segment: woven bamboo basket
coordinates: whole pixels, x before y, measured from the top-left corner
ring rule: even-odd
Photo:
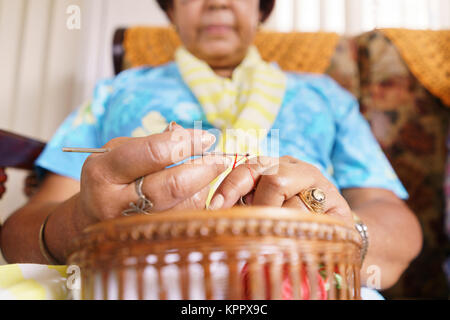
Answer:
[[[213,211],[172,212],[147,216],[126,217],[89,227],[76,242],[75,250],[69,257],[69,264],[79,266],[81,271],[81,299],[118,300],[126,299],[165,300],[215,300],[267,300],[296,299],[335,300],[360,299],[360,258],[361,240],[358,233],[337,220],[323,215],[319,216],[291,209],[277,208],[240,207],[227,210]]]

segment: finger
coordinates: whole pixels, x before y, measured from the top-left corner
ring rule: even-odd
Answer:
[[[181,165],[160,171],[146,176],[143,183],[142,190],[143,194],[154,204],[152,211],[157,212],[165,211],[175,207],[184,201],[192,197],[200,191],[209,186],[209,184],[223,172],[228,164],[227,158],[219,157],[209,156],[204,158],[200,158]],[[122,199],[121,202],[126,206],[130,203],[137,200],[137,196],[134,184],[129,184],[121,194]],[[122,210],[128,209],[126,207]]]
[[[103,147],[107,148],[106,147],[111,150],[119,147],[120,146],[125,144],[133,140],[135,138],[129,137],[119,137],[111,140]],[[100,157],[105,154],[100,153],[96,154],[95,153],[90,156],[92,157]]]
[[[171,210],[177,211],[186,210],[196,209],[201,210],[205,209],[206,205],[206,203],[210,190],[210,186],[208,185],[200,191],[195,194],[189,198],[183,201],[172,208]]]
[[[329,197],[327,198],[326,209],[325,214],[339,219],[344,221],[350,225],[354,224],[353,223],[353,218],[350,213],[351,213],[350,209],[344,198],[337,193],[328,193]],[[298,195],[296,195],[291,198],[285,201],[282,207],[296,209],[306,213],[313,213],[304,203]]]
[[[174,121],[170,122],[166,129],[162,132],[164,133],[165,132],[171,132],[177,130],[184,129],[183,127],[179,125]]]
[[[209,209],[216,210],[223,208],[231,208],[237,203],[241,196],[244,196],[251,192],[255,187],[262,174],[273,167],[274,161],[270,161],[267,157],[261,157],[258,159],[252,159],[246,163],[239,166],[232,171],[224,180],[220,185],[210,203]]]
[[[296,195],[291,198],[285,201],[282,207],[287,208],[297,209],[302,211],[305,212],[309,212],[309,210],[298,195]]]
[[[278,206],[289,205],[293,205],[302,199],[297,195],[304,190],[311,188],[318,188],[325,192],[327,196],[327,201],[325,207],[326,211],[334,210],[335,208],[344,206],[346,203],[335,186],[323,176],[319,169],[312,165],[289,156],[280,158],[280,164],[277,174],[273,175],[264,175],[260,180],[253,201],[253,205],[270,206]],[[302,201],[299,205],[302,209],[308,209]]]
[[[311,187],[316,187],[326,184],[325,179],[317,168],[307,163],[299,161],[295,162],[288,159],[291,157],[285,157],[281,160],[277,174],[267,174],[262,176],[255,192],[254,205],[265,206],[272,206],[281,207],[285,201],[304,190]]]
[[[348,204],[342,196],[337,188],[321,174],[319,170],[311,165],[291,157],[284,157],[280,159],[281,164],[278,176],[265,176],[261,179],[257,189],[253,198],[253,205],[279,205],[282,198],[286,199],[280,206],[292,208],[298,208],[306,212],[310,212],[310,210],[305,204],[299,195],[304,190],[311,188],[317,188],[323,191],[326,196],[325,208],[325,214],[341,218],[347,219],[350,211]],[[292,177],[294,181],[287,180],[286,177]],[[274,199],[270,200],[271,196]]]
[[[129,183],[141,177],[160,170],[177,163],[192,156],[201,154],[215,143],[215,136],[205,131],[197,130],[192,130],[180,129],[170,132],[166,132],[142,138],[133,138],[119,144],[115,141],[111,142],[114,146],[110,152],[103,155],[95,157],[96,165],[105,179],[112,184],[124,184]],[[110,147],[109,143],[106,147]]]

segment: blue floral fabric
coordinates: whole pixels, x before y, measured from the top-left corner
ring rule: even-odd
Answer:
[[[268,142],[268,155],[274,155],[275,151],[279,152],[279,156],[289,155],[312,164],[319,168],[324,175],[340,189],[371,187],[390,189],[401,198],[406,199],[408,195],[374,137],[367,122],[360,113],[357,101],[328,76],[322,75],[288,73],[287,88],[281,109],[267,138],[269,142],[279,134],[279,144],[275,146]],[[93,99],[72,113],[63,123],[36,162],[37,167],[79,180],[82,167],[87,155],[79,154],[67,154],[60,151],[64,147],[76,147],[97,148],[101,147],[113,138],[126,136],[137,137],[162,132],[170,121],[174,121],[186,128],[194,128],[194,121],[202,121],[202,129],[214,129],[208,122],[202,109],[195,97],[183,81],[176,64],[170,63],[164,66],[153,68],[138,68],[125,71],[114,78],[99,82],[93,94]]]

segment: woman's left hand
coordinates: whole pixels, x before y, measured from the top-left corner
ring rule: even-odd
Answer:
[[[312,165],[289,156],[286,156],[278,159],[263,157],[252,159],[234,169],[223,181],[213,197],[209,208],[213,210],[234,207],[242,197],[247,205],[298,208],[310,211],[303,202],[299,195],[302,191],[312,188],[320,189],[325,194],[324,209],[325,214],[335,217],[353,226],[353,218],[350,207],[338,190],[317,168]]]

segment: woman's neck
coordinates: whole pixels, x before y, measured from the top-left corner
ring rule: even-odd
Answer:
[[[226,78],[232,78],[233,71],[243,62],[247,54],[248,49],[246,48],[232,54],[228,55],[204,55],[195,52],[195,50],[189,52],[199,59],[207,63],[214,73],[221,77]]]
[[[217,68],[211,67],[214,72],[219,76],[225,78],[231,78],[234,70],[235,70],[235,67],[219,67]]]
[[[224,59],[210,60],[207,62],[212,70],[219,76],[224,78],[228,78],[231,79],[234,71],[242,62],[244,60],[245,56],[239,56],[239,57],[231,59],[224,61]]]

